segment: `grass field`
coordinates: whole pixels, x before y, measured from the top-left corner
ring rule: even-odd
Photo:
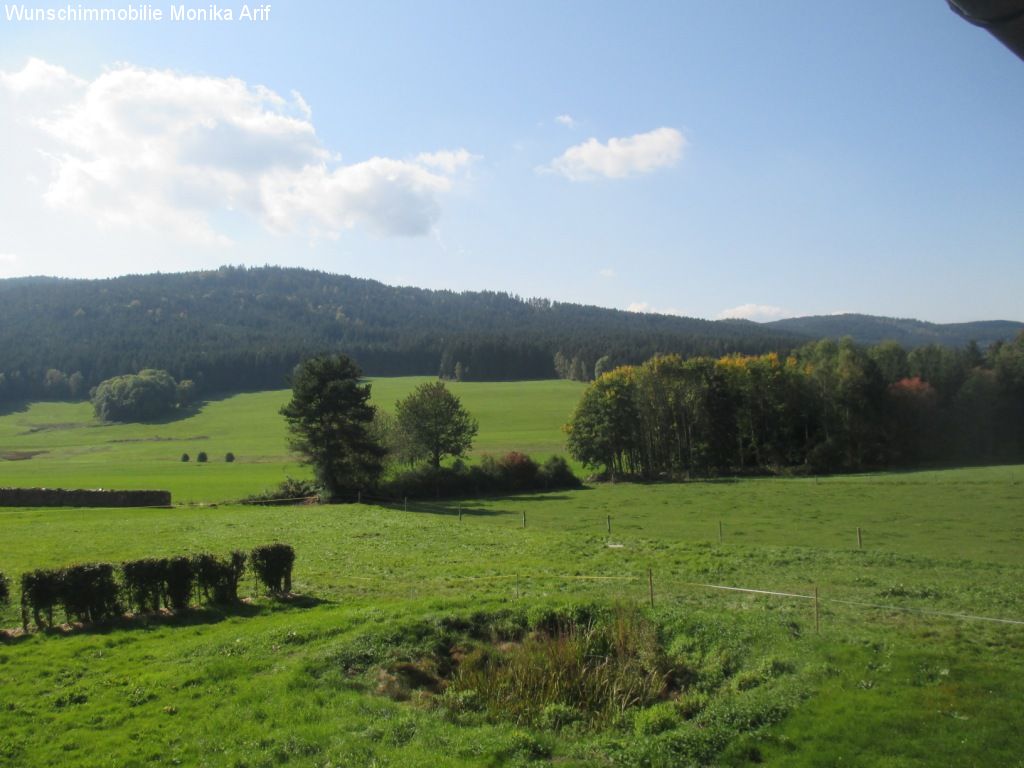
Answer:
[[[304,476],[308,474],[287,450],[285,422],[277,413],[290,397],[290,389],[240,395],[204,404],[194,415],[158,424],[101,424],[94,419],[90,404],[37,403],[22,411],[0,418],[0,456],[31,456],[20,461],[0,460],[0,486],[87,488],[153,488],[170,490],[175,503],[213,503],[234,500],[278,484],[287,475]],[[565,453],[562,429],[578,399],[584,385],[566,381],[502,383],[452,383],[448,384],[479,422],[480,430],[474,446],[474,455],[519,449],[541,460],[554,453]],[[419,384],[433,379],[424,377],[372,380],[371,391],[375,404],[387,411]],[[194,461],[201,450],[209,455],[205,465]],[[232,465],[223,461],[228,451],[238,458]],[[185,464],[179,459],[187,452],[192,460]]]
[[[992,467],[936,472],[661,485],[604,485],[573,492],[482,500],[456,505],[393,509],[365,505],[259,508],[226,505],[145,510],[0,509],[0,569],[9,574],[79,561],[245,548],[275,540],[289,541],[298,551],[295,589],[308,599],[285,604],[262,598],[228,613],[213,611],[66,635],[36,635],[0,644],[0,765],[418,766],[559,765],[1024,766],[1019,724],[1024,718],[1024,625],[957,618],[953,614],[1024,621],[1024,467]],[[590,601],[647,605],[651,569],[656,607],[648,609],[672,653],[685,658],[708,695],[701,714],[662,724],[654,710],[601,732],[579,727],[557,731],[459,712],[426,700],[396,701],[375,692],[387,663],[421,660],[453,624]],[[25,461],[0,462],[0,484],[171,487],[177,499],[219,501],[273,484],[290,466],[276,410],[286,393],[244,395],[210,404],[189,419],[158,426],[91,427],[79,406],[38,405],[0,419],[0,451],[50,450]],[[478,450],[525,449],[540,456],[560,450],[559,427],[580,390],[556,383],[460,385],[459,394],[482,424]],[[380,402],[392,402],[416,382],[407,379],[375,382]],[[203,449],[215,460],[203,467],[176,461],[181,452]],[[754,588],[797,597],[717,590],[710,585]],[[18,624],[15,610],[0,613],[4,626]],[[240,456],[234,466],[218,461],[228,449]],[[817,587],[820,631],[816,633],[813,594]],[[41,425],[77,424],[29,432]]]

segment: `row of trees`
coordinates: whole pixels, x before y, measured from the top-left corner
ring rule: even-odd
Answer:
[[[826,340],[804,346],[784,359],[775,354],[686,359],[676,356],[657,356],[639,366],[623,366],[600,377],[586,390],[567,427],[569,450],[577,459],[612,476],[633,475],[648,478],[772,471],[798,467],[813,471],[853,470],[878,467],[912,467],[924,464],[1016,460],[1024,455],[1024,336],[1010,343],[993,345],[985,354],[974,344],[958,350],[935,346],[908,351],[893,342],[865,348],[847,339],[837,342]]]

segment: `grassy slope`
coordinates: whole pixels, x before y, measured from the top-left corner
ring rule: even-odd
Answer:
[[[324,601],[310,608],[263,603],[234,615],[198,614],[185,625],[29,639],[0,647],[0,764],[157,765],[478,765],[522,762],[521,738],[510,725],[454,727],[441,715],[352,690],[332,659],[351,636],[372,627],[388,629],[425,614],[515,603],[516,573],[523,603],[590,597],[646,598],[646,568],[653,568],[659,610],[705,621],[714,633],[738,625],[753,627],[756,651],[798,660],[813,697],[781,723],[733,745],[720,759],[722,765],[746,765],[757,756],[776,765],[958,766],[1021,765],[1018,725],[1024,716],[1024,628],[841,605],[832,599],[1022,619],[1024,466],[842,478],[602,487],[577,492],[482,501],[465,507],[466,515],[403,512],[366,506],[147,510],[0,510],[0,568],[9,573],[81,559],[112,560],[206,549],[222,551],[283,538],[299,551],[295,588]],[[222,450],[282,457],[280,423],[257,416],[282,393],[263,393],[212,404],[200,415],[171,425],[51,430],[18,437],[44,447],[46,435],[68,441],[47,457],[1,464],[4,483],[35,466],[51,468],[48,476],[85,477],[75,451],[95,429],[166,435],[232,434]],[[136,472],[145,487],[150,467],[165,462],[180,493],[208,499],[243,485],[229,470],[270,482],[283,464],[180,465],[174,460],[183,448],[169,443],[131,443],[145,465]],[[514,416],[515,385],[462,385],[461,396],[481,420],[481,441],[506,450],[502,435],[528,436],[533,422],[537,446],[556,445],[558,420]],[[823,598],[821,636],[814,635],[810,601],[712,591],[692,583],[728,584],[808,594],[817,585]],[[33,448],[8,439],[64,406],[38,406],[0,420],[0,447]],[[114,478],[133,479],[131,454],[115,443],[89,465]],[[573,739],[547,737],[567,764],[594,764],[575,755]],[[413,381],[378,381],[378,398],[390,403]],[[610,515],[617,548],[607,548],[606,517]],[[865,550],[856,550],[856,525],[864,529]],[[626,577],[619,581],[578,578],[595,575]],[[15,611],[6,610],[2,624],[16,624]]]

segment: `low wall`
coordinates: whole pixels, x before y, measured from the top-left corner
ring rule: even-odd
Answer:
[[[105,490],[26,488],[0,488],[0,506],[17,507],[163,507],[171,505],[171,495],[170,491],[152,490]]]

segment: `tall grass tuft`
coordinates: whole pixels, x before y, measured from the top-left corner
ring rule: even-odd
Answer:
[[[520,642],[478,648],[464,658],[451,682],[449,696],[466,698],[470,694],[490,716],[523,724],[539,724],[555,712],[561,713],[561,719],[572,719],[571,714],[578,712],[593,724],[613,724],[621,721],[626,712],[636,707],[646,706],[668,696],[672,668],[661,649],[656,626],[636,608],[617,606],[609,614],[581,620],[566,620],[555,628],[539,629]]]

